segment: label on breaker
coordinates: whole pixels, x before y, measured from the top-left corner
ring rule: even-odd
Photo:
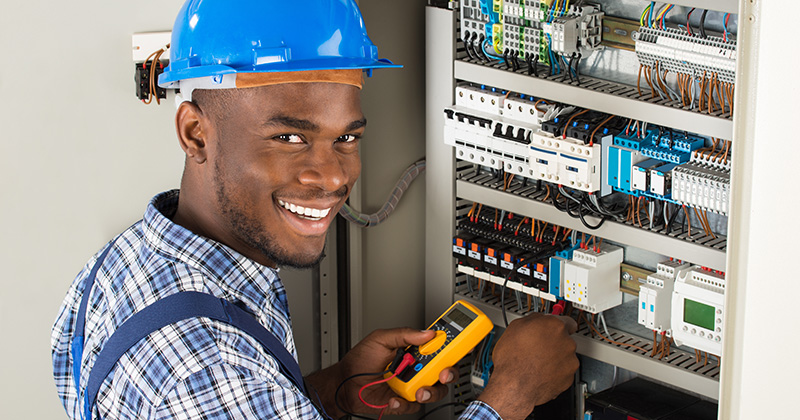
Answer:
[[[466,249],[463,247],[455,246],[454,244],[453,248],[453,252],[458,254],[465,255],[467,254]]]
[[[497,258],[486,255],[484,258],[484,261],[493,265],[497,265]]]
[[[534,278],[545,281],[547,280],[547,275],[543,273],[536,271],[533,274]]]
[[[512,270],[514,266],[514,264],[510,262],[501,260],[500,263],[501,267],[505,269]]]
[[[470,250],[469,252],[468,250],[468,256],[471,258],[479,260],[481,259],[481,254],[478,252]]]
[[[518,272],[521,274],[528,276],[531,274],[530,268],[526,267],[522,267],[518,269]]]

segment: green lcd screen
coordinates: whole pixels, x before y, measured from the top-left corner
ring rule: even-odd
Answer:
[[[714,307],[688,299],[684,299],[684,321],[687,323],[704,328],[708,330],[714,330],[715,320],[715,311]]]

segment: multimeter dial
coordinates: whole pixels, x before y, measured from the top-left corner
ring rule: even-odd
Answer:
[[[411,346],[408,350],[414,357],[417,362],[405,370],[402,374],[398,375],[398,379],[406,382],[412,378],[421,370],[445,348],[459,333],[459,331],[454,330],[446,323],[440,320],[433,325],[430,330],[436,331],[436,336],[427,343],[420,346]]]

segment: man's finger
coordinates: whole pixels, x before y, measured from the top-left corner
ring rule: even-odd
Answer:
[[[424,404],[438,401],[445,397],[448,394],[449,390],[446,385],[439,384],[431,387],[423,387],[418,390],[415,394],[417,401]]]
[[[364,339],[364,342],[371,342],[382,346],[389,349],[403,348],[412,345],[420,345],[434,338],[435,332],[430,330],[420,330],[409,328],[398,328],[394,329],[374,330],[368,337]]]
[[[454,367],[453,367],[442,370],[439,375],[439,382],[443,384],[448,384],[454,382],[458,377],[458,370]]]
[[[567,328],[567,331],[569,335],[574,334],[577,330],[577,325],[576,321],[572,318],[567,316],[557,316],[557,318],[564,322]]]

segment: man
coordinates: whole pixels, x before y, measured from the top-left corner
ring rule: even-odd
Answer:
[[[346,411],[375,414],[383,411],[365,406],[358,398],[358,389],[375,377],[344,381],[354,374],[383,371],[398,348],[426,343],[434,332],[405,329],[375,331],[333,366],[299,380],[291,374],[295,351],[285,293],[277,273],[278,266],[311,267],[321,258],[328,226],[345,201],[361,171],[357,144],[366,126],[359,99],[363,71],[395,66],[377,58],[377,50],[366,35],[359,10],[352,0],[318,0],[302,3],[259,0],[189,0],[180,12],[173,31],[170,65],[159,81],[163,87],[180,87],[182,98],[176,116],[177,136],[187,158],[180,191],[161,193],[152,200],[142,219],[116,238],[88,263],[72,284],[52,332],[54,375],[60,397],[70,418],[301,418],[340,417]],[[524,418],[538,404],[548,401],[570,385],[577,363],[570,334],[575,322],[535,315],[511,323],[494,350],[494,373],[482,396],[463,413],[463,418]],[[104,352],[128,335],[126,328],[143,313],[189,291],[222,298],[278,341],[279,351],[224,318],[195,316],[168,323],[126,346],[98,379],[92,376],[105,363]],[[392,414],[416,412],[421,406],[394,395],[386,385],[369,388],[363,398]],[[440,373],[440,384],[418,390],[416,397],[422,404],[441,400],[457,374],[454,368]],[[179,309],[167,307],[154,321]],[[280,358],[280,352],[290,352],[290,363]]]

